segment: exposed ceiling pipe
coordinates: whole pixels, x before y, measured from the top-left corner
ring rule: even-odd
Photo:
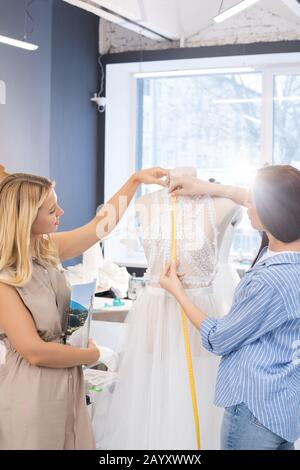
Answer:
[[[221,12],[219,12],[219,14],[213,18],[216,23],[218,23],[222,22],[235,15],[243,11],[253,5],[259,2],[261,0],[241,0],[235,5]],[[223,1],[220,5],[222,6]]]

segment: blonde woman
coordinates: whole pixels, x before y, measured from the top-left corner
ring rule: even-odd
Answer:
[[[5,359],[0,365],[0,449],[95,449],[95,444],[85,402],[85,391],[81,365],[95,363],[99,357],[99,350],[91,340],[87,348],[77,348],[64,344],[65,311],[69,304],[70,290],[63,273],[58,267],[60,262],[79,255],[93,245],[114,228],[122,216],[140,183],[168,185],[168,172],[160,167],[136,172],[88,224],[71,231],[56,233],[63,211],[58,203],[53,183],[46,178],[28,174],[13,174],[4,178],[0,184],[0,340],[6,351]]]
[[[0,164],[0,182],[4,177],[8,176],[8,173],[6,173],[4,166]]]

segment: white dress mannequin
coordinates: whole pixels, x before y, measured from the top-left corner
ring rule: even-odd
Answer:
[[[239,275],[234,267],[229,261],[229,255],[236,227],[241,221],[243,213],[242,208],[231,200],[226,198],[214,198],[215,214],[217,233],[218,261],[218,266],[214,281],[214,288],[218,296],[219,308],[219,315],[222,316],[228,312],[232,303],[234,291],[240,279]],[[155,192],[144,196],[140,197],[136,204],[142,229],[145,234],[147,227],[151,218],[151,205]],[[192,167],[179,167],[171,170],[170,175],[171,179],[182,175],[187,176],[196,177],[197,173],[196,169]]]
[[[128,333],[120,365],[118,380],[104,425],[103,440],[99,447],[104,449],[196,449],[196,440],[179,305],[174,298],[159,286],[159,275],[171,255],[171,199],[167,188],[141,197],[137,203],[140,221],[144,234],[143,244],[148,263],[148,284],[138,297],[127,317]],[[177,257],[180,263],[180,270],[185,272],[183,284],[193,302],[211,316],[220,316],[224,314],[224,302],[214,290],[214,282],[218,267],[218,253],[228,226],[236,213],[236,206],[229,200],[204,197],[178,197],[176,208],[176,233]],[[214,391],[219,358],[208,352],[202,347],[199,331],[188,321],[188,326],[199,410],[201,441],[201,449],[218,449],[223,410],[213,405]],[[189,168],[179,168],[171,171],[171,177],[182,175],[194,176],[196,170]]]
[[[214,282],[214,289],[218,296],[220,304],[220,314],[223,315],[227,314],[231,306],[233,298],[233,294],[236,287],[240,280],[237,270],[229,260],[229,255],[236,227],[241,221],[243,215],[243,211],[241,207],[237,205],[234,205],[231,211],[228,211],[228,218],[219,232],[218,243],[219,248],[218,263],[218,270]],[[228,200],[222,200],[222,204],[226,204]]]

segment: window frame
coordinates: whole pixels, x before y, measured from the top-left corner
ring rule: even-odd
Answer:
[[[105,200],[109,199],[135,170],[137,162],[136,151],[137,146],[141,147],[141,140],[136,132],[139,125],[137,117],[137,80],[134,76],[135,73],[160,71],[164,70],[189,69],[224,67],[240,67],[253,66],[256,72],[262,73],[262,129],[261,165],[273,163],[274,125],[273,110],[273,100],[275,75],[300,75],[300,40],[297,52],[292,52],[243,55],[233,55],[214,57],[204,57],[157,60],[125,62],[106,63],[106,93],[107,103],[105,121],[105,163],[104,188]],[[132,261],[129,254],[125,256],[121,255],[124,249],[117,238],[112,235],[105,243],[105,251],[109,258],[118,263],[130,267],[145,267],[145,262],[137,256]],[[128,220],[126,217],[121,223],[121,231],[125,233]],[[118,138],[114,137],[117,132]]]

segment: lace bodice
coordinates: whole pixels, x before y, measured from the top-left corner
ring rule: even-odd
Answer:
[[[180,264],[178,270],[185,273],[183,284],[186,288],[210,286],[216,274],[217,268],[217,230],[215,216],[214,201],[209,197],[180,197],[176,199],[176,224],[175,233],[177,258]],[[172,218],[172,208],[171,197],[166,188],[147,196],[147,210],[143,214],[144,219],[140,217],[142,229],[142,241],[148,264],[146,279],[151,284],[158,284],[160,275],[164,267],[171,260]]]

